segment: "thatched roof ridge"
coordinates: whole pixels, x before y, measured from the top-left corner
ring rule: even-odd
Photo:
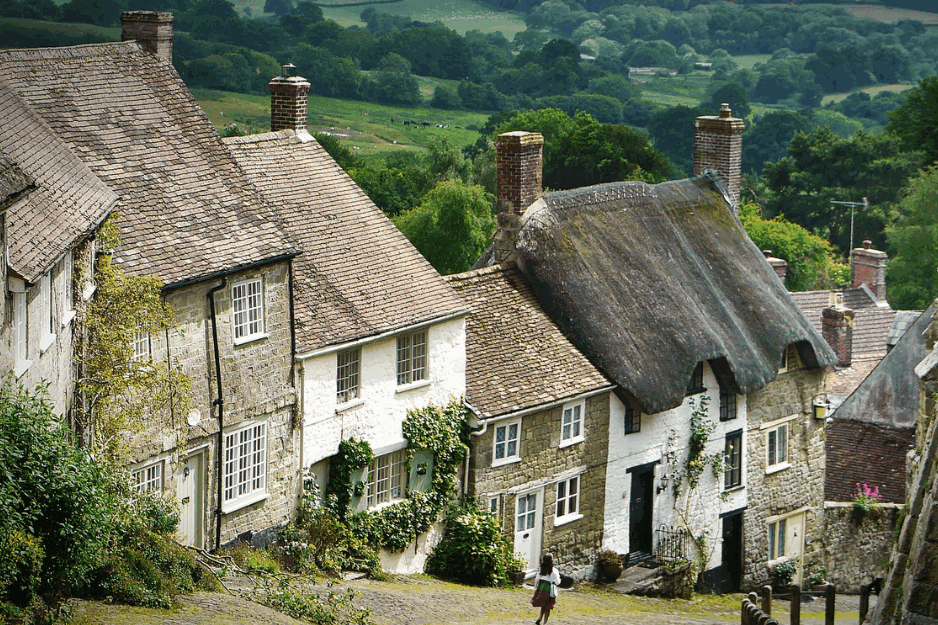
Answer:
[[[722,383],[743,393],[755,391],[776,377],[783,348],[796,343],[803,361],[810,366],[826,366],[836,362],[832,350],[804,316],[728,206],[725,190],[709,174],[696,178],[651,185],[639,182],[620,182],[546,194],[526,211],[516,240],[517,260],[543,307],[574,344],[611,378],[636,398],[645,412],[654,413],[679,406],[696,363],[708,360]]]

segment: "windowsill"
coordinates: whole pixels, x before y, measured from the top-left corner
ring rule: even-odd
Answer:
[[[624,434],[625,436],[633,434],[637,434],[641,432],[640,428],[639,430],[635,430],[625,431]]]
[[[727,488],[726,487],[722,493],[729,494],[745,490],[746,486],[745,484],[738,485]]]
[[[430,380],[421,380],[407,384],[402,384],[397,386],[394,393],[404,393],[413,390],[429,386],[431,384]]]
[[[269,333],[258,333],[247,336],[235,339],[234,340],[234,345],[242,345],[263,339],[269,338]]]
[[[719,420],[721,422],[726,422],[735,421],[739,415],[735,414],[731,417],[727,417],[727,418],[720,417]]]
[[[389,501],[374,505],[370,507],[366,507],[365,510],[370,513],[377,512],[385,508],[392,506],[406,500],[403,498],[397,498]]]
[[[787,469],[791,467],[791,464],[788,462],[783,462],[766,468],[765,474],[768,475],[780,472]]]
[[[562,441],[557,448],[564,448],[569,447],[582,442],[585,440],[585,437],[580,437],[572,439],[566,441]]]
[[[513,456],[506,459],[493,460],[492,467],[498,467],[517,463],[521,461],[520,456]]]
[[[335,409],[335,413],[337,414],[348,411],[364,404],[364,399],[358,397],[357,399],[337,405]]]
[[[16,364],[13,369],[13,374],[15,378],[20,378],[30,367],[33,361],[29,360],[24,360]]]
[[[39,348],[40,354],[44,354],[55,342],[56,338],[56,334],[49,334],[42,338]]]
[[[240,499],[227,502],[222,505],[222,514],[229,514],[243,508],[265,500],[270,496],[266,491],[261,493],[256,494]]]
[[[567,515],[563,517],[559,517],[555,518],[554,525],[555,527],[567,524],[578,520],[583,518],[583,515],[578,513],[573,515]]]
[[[97,285],[92,283],[84,289],[82,291],[81,296],[84,301],[90,300],[93,295],[96,291]]]
[[[61,320],[61,327],[64,328],[68,326],[72,322],[76,316],[77,312],[74,310],[68,310],[63,316]]]

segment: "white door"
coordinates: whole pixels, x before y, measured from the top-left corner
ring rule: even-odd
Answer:
[[[543,502],[543,489],[519,494],[516,499],[515,518],[515,530],[514,551],[528,562],[527,570],[530,573],[536,571],[539,565],[540,557]]]
[[[177,531],[183,544],[199,547],[203,546],[202,530],[203,526],[203,453],[199,452],[184,459],[180,462],[177,471],[177,493],[180,506],[180,519],[179,526]]]
[[[792,581],[793,583],[802,584],[803,560],[804,529],[805,515],[802,513],[787,518],[786,529],[786,545],[788,545],[786,556],[793,562],[797,564],[797,570]]]

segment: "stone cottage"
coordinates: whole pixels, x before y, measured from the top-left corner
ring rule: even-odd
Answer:
[[[75,385],[74,334],[77,312],[94,292],[92,272],[95,232],[117,203],[117,197],[69,148],[61,139],[48,131],[42,120],[7,83],[0,81],[0,109],[3,113],[0,134],[0,205],[5,211],[5,240],[0,238],[0,287],[0,373],[11,371],[17,383],[31,390],[44,383],[55,413],[67,418],[73,402]]]
[[[723,171],[655,185],[623,182],[543,194],[540,187],[542,138],[535,133],[511,132],[498,137],[498,229],[494,244],[476,266],[512,261],[533,290],[542,309],[578,349],[619,388],[610,405],[603,545],[629,556],[630,563],[650,557],[669,532],[681,529],[691,533],[685,556],[695,559],[712,585],[739,586],[743,572],[744,521],[751,490],[749,396],[777,378],[783,355],[792,350],[806,366],[817,371],[835,361],[831,350],[798,309],[760,251],[752,244],[733,211],[739,190],[727,191]],[[703,130],[718,135],[710,142],[697,138],[702,150],[719,168],[733,167],[738,146],[736,125],[727,108],[715,123],[703,119]],[[724,142],[733,154],[713,154]],[[758,540],[766,540],[766,527],[761,527]]]
[[[327,486],[330,459],[338,452],[340,440],[368,441],[376,458],[360,477],[367,490],[358,502],[358,510],[377,510],[406,498],[414,482],[405,464],[402,424],[409,410],[448,403],[465,395],[465,321],[469,308],[454,291],[306,130],[308,81],[300,77],[283,75],[270,81],[273,132],[224,140],[228,150],[273,209],[270,214],[283,225],[290,241],[305,251],[294,263],[292,277],[293,308],[295,320],[295,382],[297,387],[301,437],[297,456],[302,469],[311,469],[321,485]],[[421,572],[428,551],[427,536],[420,536],[418,548],[409,548],[400,553],[382,553],[382,567],[395,572]]]
[[[476,418],[470,444],[467,494],[476,498],[486,509],[500,516],[505,529],[513,538],[514,550],[527,561],[527,572],[533,576],[542,553],[551,551],[560,570],[578,577],[592,577],[596,551],[602,546],[608,436],[613,385],[563,334],[542,310],[529,284],[510,262],[446,277],[474,309],[467,322],[467,399]]]
[[[162,298],[175,309],[176,326],[164,332],[137,337],[134,358],[151,358],[155,366],[180,366],[192,383],[188,414],[153,414],[153,419],[175,425],[167,429],[155,423],[133,442],[133,474],[137,488],[175,493],[181,508],[180,535],[187,544],[210,548],[286,522],[295,504],[295,400],[291,350],[293,329],[290,299],[291,260],[299,252],[271,218],[271,207],[263,203],[171,65],[172,14],[141,11],[123,14],[125,42],[57,48],[0,51],[0,82],[41,120],[44,142],[58,141],[119,199],[115,205],[122,243],[111,262],[128,274],[154,276],[162,280]],[[4,129],[12,121],[10,107],[0,109]]]

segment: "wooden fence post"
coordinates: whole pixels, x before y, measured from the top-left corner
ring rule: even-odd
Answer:
[[[790,586],[791,596],[790,603],[791,607],[790,612],[790,621],[791,625],[800,625],[801,609],[801,588],[798,584],[792,583]]]
[[[835,619],[835,600],[836,596],[835,592],[835,588],[833,584],[827,583],[825,591],[826,596],[825,619],[825,625],[834,625]]]
[[[762,611],[771,616],[772,610],[772,587],[766,584],[761,590],[762,599],[761,606]]]

